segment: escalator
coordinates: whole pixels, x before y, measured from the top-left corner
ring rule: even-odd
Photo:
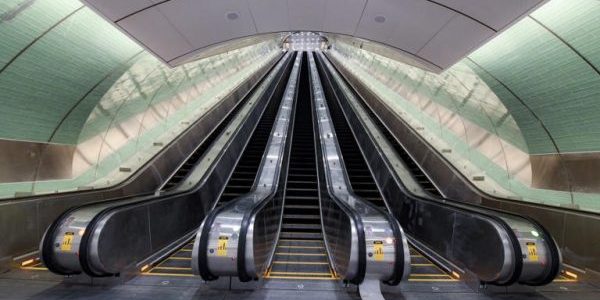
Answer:
[[[249,192],[255,180],[267,142],[269,138],[270,132],[273,125],[279,104],[279,101],[272,101],[257,126],[251,140],[244,151],[234,171],[227,184],[218,204],[220,206],[227,203],[233,199]]]
[[[237,116],[240,110],[248,101],[251,97],[245,97],[239,101],[222,120],[220,120],[216,127],[210,131],[208,136],[204,138],[196,148],[173,173],[158,190],[162,193],[170,191],[179,186],[194,168],[212,145],[217,138],[221,135],[223,131],[229,124],[234,117]],[[21,270],[47,271],[48,269],[44,265],[42,261],[38,256],[21,262]]]
[[[387,211],[388,208],[371,173],[372,171],[365,160],[362,153],[341,109],[336,100],[336,96],[330,85],[325,84],[326,97],[331,112],[335,130],[340,146],[345,167],[349,177],[352,188],[355,194],[370,202],[383,210]],[[453,282],[457,280],[413,247],[410,248],[411,264],[411,269],[409,281],[416,281],[435,282],[444,281]],[[321,77],[328,79],[321,69]],[[329,83],[327,79],[323,81]]]
[[[14,226],[20,228],[19,233],[11,232],[15,237],[10,248],[4,254],[4,258],[12,258],[14,264],[30,267],[40,262],[38,250],[39,242],[45,229],[63,212],[73,207],[112,200],[119,200],[127,198],[151,196],[163,187],[168,189],[173,188],[173,184],[165,185],[166,180],[180,181],[183,177],[180,171],[176,176],[171,176],[180,168],[189,168],[191,164],[183,164],[191,155],[199,144],[203,144],[205,138],[209,136],[219,122],[232,113],[242,99],[247,98],[278,61],[277,57],[266,63],[246,79],[238,84],[236,88],[223,96],[220,101],[212,106],[198,119],[190,123],[189,127],[183,131],[167,143],[156,142],[153,147],[162,148],[142,166],[129,174],[125,180],[113,186],[90,189],[83,186],[74,191],[35,195],[4,201],[3,205],[5,209],[0,212],[0,219],[10,219],[15,221]],[[33,217],[29,214],[33,210],[39,210],[44,212]],[[34,222],[36,226],[30,226],[30,222]],[[182,170],[184,174],[190,171]]]
[[[324,104],[322,89],[315,66],[313,54],[309,52],[295,63],[266,151],[261,160],[256,180],[247,194],[233,195],[234,199],[212,211],[197,232],[192,255],[192,271],[207,281],[235,279],[245,283],[263,277],[272,286],[281,287],[290,285],[342,280],[356,284],[376,281],[396,285],[408,275],[409,250],[401,229],[392,216],[353,194],[348,188],[348,180],[344,169],[340,168],[337,141],[332,136],[329,114]]]
[[[214,208],[222,207],[234,199],[250,191],[256,179],[261,162],[275,119],[281,99],[277,94],[269,103],[255,129],[246,147],[243,151],[232,174],[227,183],[222,194]],[[142,275],[173,276],[178,277],[182,276],[189,277],[193,276],[191,265],[193,247],[195,240],[192,239],[182,247],[163,260],[159,260],[143,268]],[[285,81],[288,77],[279,79]]]
[[[305,63],[301,68],[298,99],[293,133],[289,167],[284,199],[283,220],[281,226],[280,238],[275,251],[273,262],[264,278],[274,279],[299,280],[331,280],[336,279],[330,267],[325,249],[321,227],[319,204],[319,191],[317,175],[314,140],[311,111],[311,103],[307,64]]]
[[[250,97],[244,97],[224,119],[220,121],[218,125],[210,134],[194,151],[172,175],[160,189],[163,192],[169,191],[180,185],[182,182],[194,168],[210,147],[223,131],[244,105]]]
[[[360,144],[353,150],[361,152],[365,162],[371,169],[371,175],[387,205],[409,235],[414,250],[424,253],[437,263],[441,262],[447,272],[456,277],[469,273],[484,284],[509,285],[516,283],[528,285],[543,285],[551,282],[558,272],[561,264],[561,255],[554,240],[542,226],[530,218],[502,211],[474,206],[440,197],[433,184],[417,166],[403,148],[365,103],[358,93],[352,89],[352,83],[338,71],[325,55],[320,54],[319,58],[322,74],[330,81],[331,92],[337,99],[338,114],[337,121],[345,120],[344,124],[350,128],[354,137]],[[407,188],[407,184],[414,181],[427,193],[416,193],[418,189]],[[426,261],[420,266],[431,267]],[[348,165],[352,167],[356,163],[349,161]],[[544,257],[540,258],[539,253],[543,253]]]
[[[172,252],[178,246],[187,244],[206,213],[213,208],[226,183],[223,179],[229,178],[244,148],[252,149],[254,145],[248,142],[258,122],[263,115],[268,115],[273,104],[271,100],[282,92],[285,76],[289,74],[292,55],[284,55],[255,88],[236,108],[229,117],[223,120],[215,120],[217,127],[211,127],[211,134],[204,139],[208,143],[197,148],[185,163],[181,165],[181,169],[159,195],[78,207],[64,213],[49,228],[41,245],[41,249],[43,260],[52,272],[63,275],[75,275],[83,272],[92,277],[103,276],[115,276],[125,269],[139,268],[138,264],[144,264],[143,270],[147,270],[151,267],[170,268],[181,268],[176,266],[154,263]],[[189,267],[189,257],[179,256],[173,260],[188,260]],[[185,254],[185,247],[177,251]],[[186,179],[189,175],[193,179]]]
[[[372,109],[363,101],[359,101],[359,102],[372,120],[381,131],[384,136],[391,144],[394,149],[416,181],[422,188],[426,192],[435,197],[443,197],[443,196],[435,185],[423,171],[420,166],[416,163],[408,153],[396,140],[388,129],[374,113]]]

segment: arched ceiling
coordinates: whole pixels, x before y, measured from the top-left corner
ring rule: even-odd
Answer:
[[[89,5],[135,39],[165,62],[173,66],[185,61],[205,48],[236,39],[267,33],[295,31],[313,31],[345,35],[380,43],[391,47],[435,70],[439,71],[447,68],[547,0],[245,0],[83,0]]]

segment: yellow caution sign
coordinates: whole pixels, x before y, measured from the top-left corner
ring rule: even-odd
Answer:
[[[527,246],[528,256],[531,262],[532,261],[538,261],[539,259],[537,251],[537,247],[535,243],[533,242],[527,242],[526,244]]]
[[[64,235],[62,242],[60,246],[61,251],[71,251],[72,249],[73,240],[74,236],[74,232],[66,232]]]
[[[218,256],[226,256],[227,254],[227,245],[229,237],[227,236],[219,236],[218,240],[217,255]]]
[[[384,259],[383,241],[374,241],[373,244],[373,253],[375,261],[383,261]]]

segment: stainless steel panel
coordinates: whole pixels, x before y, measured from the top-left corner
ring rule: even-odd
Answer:
[[[267,270],[274,252],[283,211],[283,183],[287,167],[287,159],[291,143],[289,138],[291,134],[301,60],[302,55],[297,55],[284,91],[267,146],[260,165],[257,178],[250,193],[233,200],[221,209],[216,211],[207,218],[198,231],[193,251],[192,268],[195,274],[202,275],[205,280],[213,280],[220,276],[239,276],[241,281],[247,281],[253,278],[257,278]],[[219,250],[221,239],[227,239],[226,248]],[[287,52],[285,60],[292,56],[292,52]],[[206,265],[201,267],[202,261],[206,259]]]
[[[42,242],[43,257],[50,270],[62,273],[77,273],[84,271],[92,276],[100,276],[108,274],[114,274],[147,256],[196,228],[201,221],[206,209],[204,202],[197,200],[196,196],[205,196],[206,202],[214,203],[216,197],[220,194],[220,189],[216,194],[211,188],[224,185],[218,183],[223,176],[229,176],[220,173],[230,173],[233,161],[228,153],[236,153],[247,143],[234,138],[237,134],[222,137],[230,140],[229,145],[221,150],[226,160],[213,160],[213,168],[199,186],[189,192],[164,198],[144,197],[130,198],[120,201],[113,201],[97,205],[90,205],[77,209],[62,216],[56,229],[47,234],[48,242]],[[60,244],[67,232],[74,233],[71,249],[61,248]],[[165,224],[174,224],[178,221],[187,221],[178,226],[167,226],[171,231],[165,234]],[[181,153],[175,142],[169,147],[170,153]],[[247,126],[235,132],[244,137],[249,126]],[[145,238],[151,242],[148,247],[138,247]],[[215,125],[214,115],[205,118]],[[247,116],[241,115],[240,118],[252,118],[256,113]],[[145,220],[145,222],[130,222],[130,220]],[[217,161],[221,163],[215,172]],[[205,184],[212,185],[203,190]],[[207,131],[209,127],[205,125],[203,130]],[[211,194],[206,195],[206,190],[210,190]],[[123,237],[115,241],[114,237]]]
[[[381,211],[352,193],[348,178],[341,155],[340,150],[323,89],[313,54],[309,53],[309,67],[313,107],[313,122],[318,133],[317,151],[320,158],[317,163],[319,167],[320,197],[322,222],[326,248],[332,261],[335,272],[343,278],[357,284],[362,282],[365,277],[382,281],[389,281],[398,278],[407,278],[409,272],[406,264],[401,265],[400,269],[396,268],[398,259],[396,251],[402,251],[404,255],[402,262],[410,261],[407,243],[401,232],[395,232],[389,218]],[[381,244],[381,255],[374,255],[375,243]]]
[[[126,181],[112,188],[97,190],[30,197],[26,198],[0,202],[0,219],[13,221],[16,227],[27,230],[26,233],[18,236],[18,242],[0,244],[0,265],[5,264],[1,260],[2,256],[7,259],[25,254],[36,250],[45,230],[62,212],[71,207],[129,195],[136,195],[151,193],[165,181],[181,161],[188,157],[179,155],[180,151],[175,149],[179,142],[191,141],[197,144],[197,139],[192,136],[197,132],[206,132],[212,128],[214,121],[222,119],[242,97],[238,95],[248,93],[263,75],[269,70],[273,63],[262,68],[240,85],[238,89],[228,95],[214,108],[192,125],[159,153],[144,167],[134,174]],[[12,236],[11,226],[4,227],[0,228],[0,236]],[[35,209],[31,210],[31,203],[35,203]],[[14,211],[21,212],[17,214],[10,213]],[[35,226],[29,225],[33,222]]]
[[[541,284],[552,278],[559,270],[555,267],[560,264],[560,255],[556,255],[554,242],[551,237],[546,236],[543,228],[521,217],[496,211],[487,211],[482,209],[431,198],[416,197],[411,195],[391,166],[403,163],[396,155],[379,150],[387,143],[378,129],[370,125],[369,117],[357,118],[358,112],[363,109],[346,87],[346,94],[349,100],[342,103],[355,135],[362,136],[361,150],[367,153],[378,153],[379,157],[371,155],[366,156],[372,159],[371,164],[377,166],[375,176],[388,193],[388,204],[408,233],[421,243],[437,252],[451,262],[476,274],[481,281],[499,284],[511,283],[516,280],[526,284]],[[423,151],[420,157],[421,166],[426,167],[433,163],[435,157],[431,152]],[[532,249],[538,253],[530,256]],[[369,125],[359,126],[361,122]],[[373,128],[369,132],[366,127]],[[339,83],[344,84],[340,78]]]
[[[224,133],[218,138],[227,140],[226,144],[216,157],[203,157],[203,159],[212,161],[209,169],[190,192],[176,193],[151,201],[136,203],[123,208],[115,209],[113,213],[105,215],[97,226],[96,233],[91,237],[89,245],[89,264],[93,272],[114,274],[138,262],[183,236],[196,230],[208,212],[213,208],[234,168],[239,155],[248,142],[250,136],[256,125],[257,121],[266,107],[269,99],[268,92],[272,87],[277,85],[267,78],[249,100],[248,104],[251,108],[248,114],[241,114],[235,118],[225,130],[228,134]],[[133,216],[143,219],[147,218],[148,225],[145,229],[141,226],[128,227],[124,226]],[[143,243],[146,238],[150,243],[150,247],[142,248],[140,242],[126,237],[139,237]],[[280,73],[277,67],[270,76]],[[241,118],[242,122],[235,122],[237,118]],[[222,144],[216,140],[215,145]],[[270,87],[264,90],[263,86]]]

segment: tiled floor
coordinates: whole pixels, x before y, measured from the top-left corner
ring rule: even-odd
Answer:
[[[233,291],[212,289],[202,282],[199,277],[143,276],[136,277],[123,284],[110,286],[91,286],[87,284],[70,284],[61,282],[62,278],[49,273],[32,270],[21,270],[0,274],[0,299],[86,299],[111,300],[126,299],[130,300],[147,299],[282,299],[290,300],[299,299],[313,300],[324,299],[330,300],[339,299],[360,299],[355,286],[345,287],[338,281],[304,281],[301,285],[293,281],[267,280],[257,290]],[[548,286],[531,290],[523,289],[519,291],[515,288],[510,291],[494,287],[484,292],[475,292],[461,282],[442,281],[438,282],[430,282],[410,281],[384,294],[386,299],[433,299],[437,300],[484,299],[600,299],[600,288],[582,283],[558,281]]]

